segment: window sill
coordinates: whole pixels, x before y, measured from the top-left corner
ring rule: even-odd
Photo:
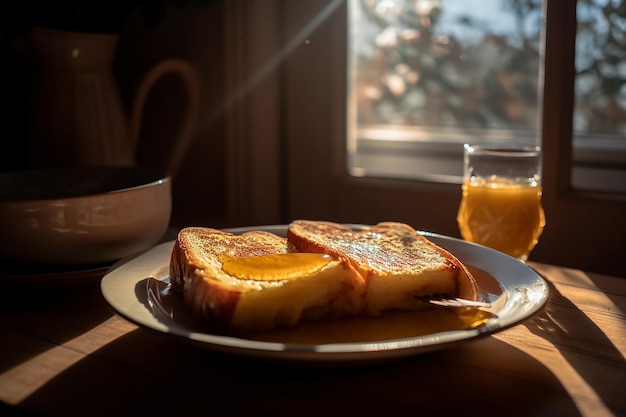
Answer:
[[[349,171],[352,176],[406,179],[439,183],[458,184],[462,183],[462,167],[463,145],[467,143],[476,143],[479,137],[481,142],[503,143],[534,143],[535,137],[531,132],[493,129],[487,130],[474,129],[468,130],[422,127],[405,127],[372,126],[358,129],[357,139],[349,154]],[[626,144],[623,139],[612,137],[579,137],[574,140],[572,181],[575,188],[606,192],[626,193]]]

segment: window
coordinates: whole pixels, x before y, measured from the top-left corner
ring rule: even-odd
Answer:
[[[405,178],[458,183],[460,176],[459,160],[463,143],[488,142],[518,142],[534,144],[540,142],[542,76],[543,4],[541,0],[349,0],[349,87],[348,156],[351,175]],[[626,9],[618,1],[586,0],[578,2],[577,13],[575,104],[573,116],[574,144],[573,148],[572,183],[576,188],[626,192],[626,34]]]
[[[595,188],[605,190],[626,190],[626,8],[622,1],[608,0],[579,0],[577,10],[578,25],[577,30],[575,67],[576,71],[575,88],[575,104],[573,120],[574,140],[574,168],[572,172],[573,185],[580,188]]]
[[[348,148],[351,174],[358,176],[385,176],[460,183],[460,160],[464,143],[489,142],[518,142],[528,144],[539,144],[542,10],[540,1],[530,2],[491,0],[349,0],[349,94],[350,100]]]

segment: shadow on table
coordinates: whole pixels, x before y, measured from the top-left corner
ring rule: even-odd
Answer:
[[[4,294],[4,299],[0,308],[0,339],[5,339],[0,342],[0,373],[5,371],[14,364],[25,362],[46,351],[84,334],[113,316],[114,312],[102,297],[99,286],[93,285],[89,287],[58,290],[38,291],[29,292],[23,288],[19,291],[14,293],[8,292]],[[23,338],[28,338],[36,343],[23,342]]]
[[[512,416],[528,416],[581,415],[557,378],[542,364],[523,352],[494,338],[487,338],[460,346],[382,365],[344,368],[328,368],[298,367],[231,356],[184,344],[140,328],[109,344],[56,377],[20,404],[20,409],[28,411],[45,411],[53,415],[84,415],[87,409],[90,416],[108,415],[228,415],[316,416],[325,415],[460,415],[483,413]]]
[[[604,333],[590,318],[568,299],[560,293],[556,287],[546,278],[550,289],[550,299],[544,310],[524,324],[531,332],[551,342],[583,380],[588,384],[611,411],[616,415],[623,413],[625,409],[617,410],[618,405],[609,403],[606,399],[611,398],[623,398],[623,385],[619,386],[608,384],[602,372],[597,370],[597,363],[608,359],[612,362],[625,364],[621,353]]]

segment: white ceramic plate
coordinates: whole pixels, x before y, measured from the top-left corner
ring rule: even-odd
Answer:
[[[352,319],[335,323],[315,323],[256,337],[235,337],[209,333],[197,325],[181,303],[178,295],[169,292],[168,266],[173,242],[164,243],[136,257],[120,261],[105,275],[101,283],[102,292],[106,300],[121,316],[139,325],[212,350],[262,359],[319,364],[345,364],[397,359],[448,347],[494,333],[520,323],[538,312],[546,303],[549,293],[548,285],[539,274],[522,262],[494,250],[453,238],[423,232],[429,239],[451,252],[469,267],[477,278],[482,299],[492,302],[497,308],[496,314],[477,328],[453,328],[429,332],[419,323],[424,321],[424,312],[391,314],[375,319]],[[235,234],[251,230],[264,230],[282,235],[287,231],[285,225],[227,229]],[[351,225],[356,228],[363,226]]]

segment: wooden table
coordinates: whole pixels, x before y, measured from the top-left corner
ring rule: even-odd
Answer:
[[[210,415],[318,416],[327,415],[458,415],[557,416],[626,416],[626,280],[541,264],[531,264],[550,282],[552,293],[546,308],[536,316],[508,330],[459,346],[388,363],[369,366],[334,368],[287,366],[235,357],[182,343],[136,326],[115,314],[103,299],[97,282],[80,288],[47,291],[42,294],[16,290],[3,292],[0,323],[0,415],[118,416],[127,415],[183,416]]]

